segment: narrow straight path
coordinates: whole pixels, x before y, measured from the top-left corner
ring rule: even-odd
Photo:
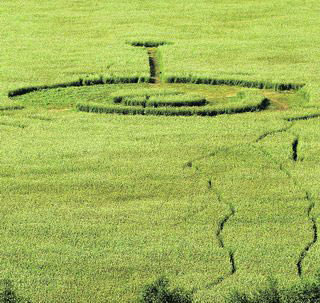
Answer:
[[[161,75],[160,64],[158,60],[157,53],[157,48],[155,47],[151,47],[153,48],[147,48],[148,55],[149,57],[150,75],[150,83],[159,84],[161,81]]]

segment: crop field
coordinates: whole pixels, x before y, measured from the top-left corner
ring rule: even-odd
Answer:
[[[191,293],[195,303],[226,303],[231,290],[253,291],[271,277],[276,279],[281,287],[288,287],[315,277],[320,267],[320,245],[318,239],[320,207],[320,73],[319,47],[320,2],[312,0],[223,0],[93,1],[75,0],[65,1],[5,0],[0,3],[0,52],[0,240],[0,282],[11,281],[15,293],[31,302],[118,303],[138,303],[143,287],[162,277],[167,277],[172,288],[181,288]],[[5,292],[0,284],[0,300]]]

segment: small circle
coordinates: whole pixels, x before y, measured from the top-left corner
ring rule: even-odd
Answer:
[[[145,89],[141,90],[129,91],[126,90],[117,92],[112,95],[113,99],[113,103],[118,104],[129,106],[157,107],[179,107],[186,106],[184,107],[195,106],[203,106],[207,104],[206,98],[202,96],[197,94],[187,93],[181,91],[165,89]]]

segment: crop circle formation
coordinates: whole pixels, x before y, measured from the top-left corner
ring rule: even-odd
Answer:
[[[214,116],[220,114],[228,114],[262,110],[268,106],[269,102],[263,95],[255,91],[243,91],[237,94],[230,102],[220,103],[209,102],[204,96],[197,94],[168,89],[135,89],[131,90],[120,90],[110,95],[112,99],[107,102],[92,103],[92,102],[78,104],[77,107],[79,111],[102,113],[135,114],[150,115],[185,116],[199,115],[197,116]]]
[[[256,90],[250,90],[249,88],[263,89],[288,90],[296,90],[301,88],[304,84],[280,83],[263,82],[228,79],[213,79],[197,77],[164,77],[161,70],[161,54],[158,53],[158,48],[165,44],[171,44],[163,41],[134,41],[129,44],[138,47],[142,47],[146,49],[149,57],[150,71],[150,77],[129,77],[105,77],[100,75],[96,77],[86,78],[81,78],[77,81],[46,86],[37,86],[21,88],[11,91],[7,94],[10,98],[36,91],[60,88],[71,87],[88,86],[102,84],[112,85],[115,84],[137,84],[137,89],[121,90],[112,93],[111,99],[106,102],[79,102],[76,106],[79,111],[101,113],[134,114],[148,115],[187,116],[197,115],[198,116],[213,116],[221,114],[229,114],[263,110],[267,108],[269,104],[269,100]],[[232,102],[214,102],[207,100],[205,96],[192,92],[181,91],[167,88],[170,84],[185,83],[212,85],[237,86],[246,87],[249,89],[240,93],[234,98],[228,99]],[[138,83],[150,83],[150,89],[141,89]],[[163,83],[167,83],[166,88],[161,88]]]

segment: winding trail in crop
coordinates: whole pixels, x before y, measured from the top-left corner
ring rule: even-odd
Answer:
[[[297,270],[299,277],[301,277],[303,273],[303,262],[306,256],[314,244],[317,242],[318,238],[318,229],[315,217],[310,214],[315,206],[315,203],[312,198],[310,193],[306,191],[306,194],[305,199],[310,202],[309,203],[307,210],[307,217],[310,222],[312,227],[313,235],[312,240],[308,243],[307,244],[301,252],[298,259],[297,264]]]
[[[195,162],[201,160],[208,159],[215,156],[220,152],[224,152],[233,148],[238,145],[239,144],[232,146],[229,147],[219,148],[207,154],[193,159],[183,164],[182,168],[184,169],[188,169],[193,168],[197,171],[199,170],[198,166],[195,165]],[[172,224],[174,225],[171,226],[177,226],[186,222],[186,221],[191,219],[200,213],[206,210],[210,205],[210,204],[206,203],[208,204],[203,205],[198,209],[190,212],[178,221]],[[212,189],[212,181],[210,178],[207,182],[207,185],[208,189]],[[221,195],[217,194],[218,201],[221,202]]]
[[[194,162],[211,158],[222,152],[225,152],[230,150],[234,148],[243,145],[241,144],[235,144],[227,147],[220,147],[209,153],[202,156],[200,156],[191,160],[187,161],[183,166],[183,168],[190,168],[194,166]]]
[[[306,120],[318,118],[320,117],[320,113],[315,113],[317,114],[313,114],[301,116],[294,117],[288,118],[285,120],[291,122],[293,121],[297,121]]]
[[[197,171],[199,170],[198,166],[195,165],[195,162],[198,161],[208,159],[213,157],[222,152],[224,152],[230,150],[235,147],[239,146],[241,144],[238,144],[227,147],[219,148],[207,154],[193,159],[183,164],[182,168],[185,169],[189,169],[193,168]],[[173,223],[171,226],[177,226],[182,224],[204,211],[210,207],[210,203],[206,203],[202,205],[198,209],[191,211],[190,211],[179,219],[178,221]],[[210,178],[207,182],[207,185],[208,189],[212,189],[212,181]],[[217,193],[216,194],[219,202],[221,202],[221,195]]]
[[[182,167],[184,169],[190,168],[194,168],[197,172],[199,169],[195,164],[196,161],[198,161],[211,158],[222,152],[224,152],[230,150],[235,147],[239,146],[241,144],[237,144],[229,147],[227,147],[219,148],[207,154],[191,160],[186,162]],[[184,216],[178,221],[172,224],[172,226],[177,226],[186,222],[186,221],[191,219],[200,213],[206,210],[210,205],[211,204],[204,204],[198,209],[190,212]],[[212,189],[212,181],[210,178],[207,182],[207,185],[208,189]],[[221,196],[220,194],[216,192],[216,195],[219,202],[221,202]]]
[[[312,228],[312,240],[308,242],[300,253],[296,264],[297,270],[297,275],[302,278],[303,272],[303,262],[307,255],[315,244],[318,239],[318,229],[316,217],[311,214],[314,207],[315,207],[315,203],[309,191],[305,190],[301,184],[299,183],[297,179],[293,177],[289,170],[285,166],[285,162],[279,164],[279,168],[293,183],[297,188],[305,193],[305,200],[309,202],[306,213],[307,213],[307,219],[310,223]],[[255,141],[256,143],[264,139],[269,135],[285,132],[289,130],[293,126],[295,121],[302,120],[308,120],[311,116],[303,116],[305,117],[291,118],[285,120],[292,123],[288,127],[279,129],[279,130],[267,132],[258,137],[259,138]],[[291,144],[292,152],[292,161],[296,162],[298,159],[298,148],[299,140],[297,135]],[[270,158],[275,162],[277,162],[275,158],[271,154],[261,147],[260,148],[264,154]],[[312,116],[311,118],[315,118],[319,116]]]
[[[216,230],[215,234],[220,248],[225,248],[225,245],[224,240],[222,234],[223,230],[225,225],[231,217],[235,215],[235,210],[232,204],[228,204],[230,212],[227,214],[219,221],[217,230]],[[222,202],[221,199],[220,194],[217,194],[219,203],[220,202]]]
[[[223,201],[221,194],[216,187],[215,187],[211,178],[209,178],[206,185],[207,189],[212,192],[216,196],[216,200],[218,200],[219,204],[224,204],[228,206],[229,210],[218,222],[217,227],[214,229],[213,234],[218,244],[219,248],[227,251],[230,267],[230,269],[228,273],[215,279],[215,280],[205,285],[205,289],[209,289],[218,285],[226,279],[236,273],[237,269],[234,251],[227,246],[225,242],[223,237],[223,233],[225,226],[228,222],[236,213],[234,206],[230,203]],[[220,148],[208,154],[189,161],[183,165],[183,168],[194,168],[199,171],[199,168],[195,166],[194,162],[211,158],[215,156],[220,152],[224,152],[237,146],[239,144],[225,148]],[[211,205],[207,205],[206,207],[201,208],[196,212],[193,213],[193,216],[203,211]],[[185,220],[191,217],[186,215]]]
[[[217,229],[215,231],[215,236],[217,240],[218,244],[221,249],[226,249],[229,257],[230,269],[230,270],[228,274],[219,277],[210,283],[209,282],[206,286],[207,289],[214,287],[221,283],[227,278],[234,274],[237,270],[234,251],[226,247],[226,245],[222,234],[225,227],[225,225],[235,214],[235,210],[234,206],[230,203],[228,203],[229,211],[218,223]],[[219,202],[223,204],[223,201],[220,193],[216,190],[215,189],[215,193]]]
[[[288,131],[292,126],[293,128],[293,123],[290,123],[289,125],[283,128],[277,129],[278,130],[268,131],[266,132],[261,135],[257,138],[255,142],[257,143],[258,142],[264,139],[268,136]]]

